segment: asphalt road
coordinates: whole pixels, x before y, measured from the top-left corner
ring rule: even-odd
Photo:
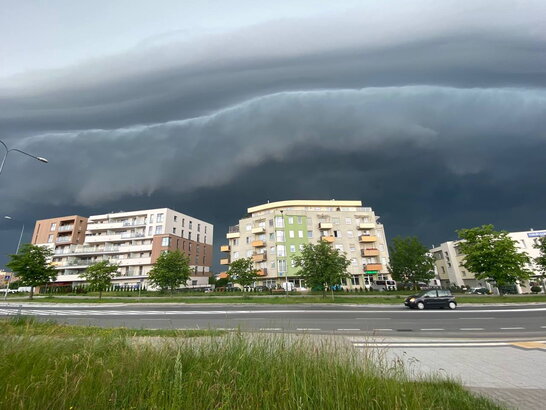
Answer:
[[[420,311],[408,309],[402,306],[322,305],[240,305],[229,304],[201,305],[84,305],[0,305],[0,316],[22,314],[57,320],[66,323],[111,327],[122,326],[131,328],[178,329],[226,329],[230,330],[280,332],[331,333],[354,335],[366,335],[422,337],[517,338],[546,338],[546,304],[495,306],[465,306],[453,311],[440,309]]]

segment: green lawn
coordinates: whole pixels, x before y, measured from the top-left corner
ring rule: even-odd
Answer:
[[[305,296],[293,295],[288,297],[251,294],[245,297],[240,294],[236,296],[202,296],[198,297],[188,296],[177,296],[149,297],[145,298],[129,297],[103,296],[103,300],[93,297],[53,296],[34,298],[33,302],[70,303],[183,303],[231,303],[288,304],[315,303],[356,304],[403,304],[404,295],[378,295],[357,296],[338,294],[333,301],[329,295],[326,299],[316,295]],[[546,295],[540,295],[481,296],[475,295],[455,295],[459,304],[472,303],[517,303],[546,302]],[[29,298],[12,297],[8,300],[29,302]]]
[[[105,335],[93,333],[93,337],[52,337],[46,330],[40,338],[40,326],[34,321],[9,326],[26,329],[15,334],[2,332],[0,355],[0,409],[264,409],[450,409],[457,410],[500,409],[486,399],[474,397],[455,382],[441,379],[411,381],[400,366],[385,363],[379,354],[362,354],[349,347],[302,338],[246,336],[238,333],[221,337],[201,338],[198,343],[191,339],[163,339],[148,342],[141,338],[135,339],[114,333]]]

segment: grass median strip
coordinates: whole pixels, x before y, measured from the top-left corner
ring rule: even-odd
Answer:
[[[165,338],[166,343],[150,342],[120,334],[91,334],[95,337],[37,337],[33,328],[41,330],[38,323],[28,320],[21,333],[0,335],[4,347],[0,351],[0,376],[5,383],[0,384],[0,408],[19,409],[106,409],[119,408],[130,409],[257,409],[312,409],[321,408],[352,409],[494,409],[501,408],[486,399],[473,396],[453,381],[437,379],[410,380],[399,365],[388,364],[381,356],[357,352],[352,347],[306,337],[245,335],[237,333],[218,338],[180,339]]]

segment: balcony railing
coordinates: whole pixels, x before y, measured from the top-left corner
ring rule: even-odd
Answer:
[[[377,241],[377,237],[372,235],[363,235],[359,236],[359,242],[366,243],[372,243]]]
[[[253,262],[262,262],[267,260],[267,254],[265,253],[255,253],[252,257]]]
[[[252,247],[265,247],[266,245],[266,243],[262,240],[256,240],[251,243]]]
[[[378,249],[374,248],[366,248],[361,250],[361,255],[367,257],[375,256],[379,256],[380,255],[380,251]]]
[[[72,231],[74,227],[74,225],[61,225],[58,230],[59,232],[63,232]]]
[[[223,245],[220,247],[220,251],[223,252],[230,252],[231,248],[229,245]]]
[[[70,236],[64,236],[60,237],[57,237],[55,241],[57,243],[65,243],[70,242],[71,238]]]
[[[228,231],[228,233],[238,233],[239,231],[239,225],[234,225],[236,226],[229,226]]]
[[[230,259],[228,258],[224,258],[220,259],[220,264],[223,265],[229,265],[230,263]]]
[[[322,230],[326,230],[331,229],[333,228],[333,224],[330,222],[320,222],[319,225],[319,229]]]
[[[322,236],[321,239],[323,241],[331,243],[335,240],[333,236]]]

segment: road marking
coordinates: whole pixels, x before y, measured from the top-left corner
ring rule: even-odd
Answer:
[[[261,328],[258,330],[263,331],[280,331],[284,329],[280,328]]]
[[[426,328],[422,329],[419,330],[423,331],[443,331],[446,329],[438,328]]]
[[[374,317],[370,318],[366,318],[358,317],[360,318],[355,318],[355,320],[390,320],[393,318],[380,318]]]
[[[373,329],[373,331],[391,331],[394,329],[385,328],[381,328],[383,329]]]
[[[355,329],[346,328],[342,329],[336,329],[339,331],[360,331],[360,329]]]
[[[228,331],[233,331],[238,329],[235,328],[217,328],[217,330]]]
[[[460,318],[458,319],[465,320],[487,320],[494,319],[494,317],[469,317],[467,318]]]
[[[521,330],[526,328],[523,327],[507,327],[503,328],[499,328],[502,330]]]
[[[161,318],[142,318],[139,320],[146,321],[171,321],[171,319]]]
[[[461,328],[458,330],[465,331],[480,331],[485,329],[482,328]]]
[[[504,346],[508,346],[512,343],[506,342],[451,342],[429,343],[392,343],[386,342],[380,343],[374,342],[370,343],[364,342],[353,342],[353,347],[382,347],[393,348],[402,347],[406,348],[417,347],[479,347]]]
[[[546,326],[541,326],[541,328],[546,328]]]
[[[295,330],[302,331],[319,331],[322,329],[316,328],[298,328]]]
[[[515,343],[511,343],[511,345],[527,349],[546,349],[546,344],[543,343],[545,342],[513,342]]]

